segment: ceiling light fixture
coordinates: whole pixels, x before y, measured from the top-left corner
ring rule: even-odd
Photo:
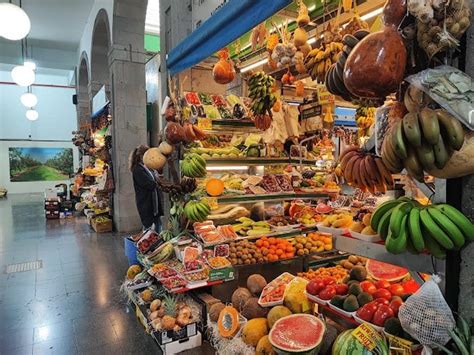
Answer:
[[[361,15],[361,19],[365,21],[366,20],[376,16],[382,13],[383,11],[383,7],[381,7],[379,8],[374,10],[362,16]]]
[[[11,72],[11,76],[13,80],[17,85],[22,86],[29,86],[33,84],[35,80],[35,73],[32,69],[25,66],[15,66]]]
[[[37,97],[35,94],[28,92],[23,94],[22,95],[20,98],[21,102],[25,107],[30,108],[31,108],[37,105],[38,101]]]
[[[250,70],[260,66],[263,65],[269,61],[267,60],[269,59],[265,58],[242,68],[240,70],[241,73],[244,73]]]
[[[37,111],[33,109],[31,109],[26,111],[26,118],[31,121],[36,121],[38,119],[39,115]]]
[[[36,70],[36,63],[32,61],[28,60],[29,61],[25,61],[23,65],[28,68],[29,68],[34,71]]]
[[[9,3],[0,3],[0,35],[9,40],[20,40],[26,37],[30,31],[31,27],[31,23],[29,18],[25,11],[20,7],[16,5]]]

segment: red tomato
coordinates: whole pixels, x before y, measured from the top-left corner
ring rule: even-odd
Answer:
[[[361,307],[358,311],[357,309],[356,315],[363,320],[367,321],[368,322],[372,322],[373,317],[378,307],[377,303],[371,302]]]
[[[380,280],[376,281],[375,285],[377,288],[378,289],[385,289],[389,288],[391,284],[388,281],[384,280]]]
[[[346,295],[348,291],[348,286],[345,284],[337,284],[333,287],[335,287],[337,295]]]
[[[400,299],[393,299],[390,303],[390,307],[393,311],[394,315],[397,316],[400,307],[403,303],[404,302]]]
[[[420,286],[415,280],[411,279],[402,283],[402,287],[403,287],[405,293],[411,294],[416,292],[420,287]]]
[[[385,298],[379,298],[375,299],[375,302],[378,304],[382,304],[389,305],[390,301]]]
[[[388,300],[390,300],[392,296],[390,292],[386,289],[381,288],[383,289],[378,289],[377,291],[373,293],[373,297],[376,298],[384,298]]]
[[[311,295],[316,295],[320,293],[325,287],[325,286],[321,280],[311,280],[306,286],[306,292]]]
[[[375,313],[373,319],[372,323],[378,326],[379,326],[383,327],[385,322],[388,318],[394,317],[394,313],[392,309],[388,306],[383,304],[379,306],[379,307]]]
[[[388,289],[392,295],[401,296],[406,293],[405,292],[403,286],[400,284],[392,284]]]
[[[328,285],[336,284],[336,279],[333,277],[328,276],[328,277],[323,278],[322,281],[326,287]]]
[[[329,300],[335,296],[336,294],[336,289],[334,286],[330,285],[329,285],[319,293],[318,297],[323,300]]]
[[[370,281],[362,281],[360,284],[360,286],[364,292],[371,294],[373,294],[377,289],[375,285]]]

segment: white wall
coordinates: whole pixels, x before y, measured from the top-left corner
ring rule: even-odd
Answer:
[[[73,147],[71,140],[73,131],[77,129],[76,109],[72,102],[72,96],[75,92],[74,88],[67,87],[70,80],[71,71],[62,70],[38,69],[35,84],[52,85],[49,87],[33,86],[33,92],[38,96],[38,103],[36,108],[39,113],[39,120],[31,122],[27,120],[25,116],[26,108],[21,104],[20,99],[21,94],[26,92],[26,88],[8,84],[12,81],[10,74],[11,67],[4,65],[0,65],[0,186],[6,187],[10,193],[22,193],[43,192],[45,188],[54,186],[58,182],[18,182],[10,183],[9,178],[9,170],[8,147],[57,147],[62,148]],[[78,153],[74,147],[74,153],[75,169],[78,165]],[[57,84],[63,87],[51,87]]]

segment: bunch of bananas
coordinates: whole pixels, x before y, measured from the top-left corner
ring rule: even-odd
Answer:
[[[345,150],[341,155],[339,159],[342,173],[347,183],[359,188],[363,191],[368,191],[374,194],[377,190],[380,192],[385,193],[388,187],[393,186],[393,177],[381,158],[372,154],[365,152],[355,145]]]
[[[207,219],[207,217],[211,211],[211,209],[207,201],[203,199],[199,200],[201,201],[196,201],[192,200],[186,203],[184,209],[184,213],[187,218],[192,222],[201,222]]]
[[[308,73],[310,74],[312,79],[320,82],[324,82],[325,75],[333,63],[336,63],[341,52],[343,47],[343,44],[339,42],[331,42],[328,44],[324,44],[318,48],[313,49],[309,52],[304,61],[304,64]]]
[[[167,260],[173,255],[174,255],[174,248],[172,243],[170,242],[166,242],[163,244],[149,255],[150,256],[147,256],[148,261],[152,264],[155,264],[163,262]]]
[[[352,226],[353,222],[353,218],[351,214],[345,213],[338,213],[340,214],[327,215],[323,220],[321,224],[322,226],[336,228],[349,228]]]
[[[385,164],[393,173],[397,173],[405,168],[410,175],[419,181],[423,182],[424,171],[430,172],[431,170],[442,169],[449,160],[454,150],[460,150],[464,142],[464,137],[465,133],[461,124],[458,120],[446,111],[442,109],[433,110],[427,107],[425,107],[418,112],[409,112],[400,120],[393,125],[383,141],[381,153],[382,158]]]
[[[459,249],[468,241],[474,240],[474,224],[463,214],[455,208],[447,204],[429,205],[425,206],[412,199],[404,197],[395,200],[390,200],[380,205],[373,214],[371,220],[371,227],[378,232],[381,238],[385,240],[385,245],[388,252],[398,254],[406,250],[415,254],[420,253],[426,249],[434,256],[441,259],[445,258],[447,250]]]
[[[250,77],[248,81],[249,89],[249,96],[252,100],[251,109],[255,116],[264,114],[268,113],[270,114],[272,106],[274,105],[277,99],[275,95],[272,92],[272,87],[275,83],[275,79],[261,71],[254,74]]]
[[[206,176],[206,161],[198,154],[193,153],[191,154],[187,154],[185,158],[181,164],[181,170],[183,175],[188,177],[195,178],[201,178]]]
[[[375,107],[359,106],[357,110],[356,109],[355,119],[358,129],[358,133],[359,137],[369,136],[369,130],[371,126],[375,123],[375,115],[376,109]]]

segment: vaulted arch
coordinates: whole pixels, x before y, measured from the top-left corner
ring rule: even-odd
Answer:
[[[111,45],[110,40],[110,26],[106,10],[101,8],[97,14],[94,24],[92,35],[91,54],[90,66],[91,70],[90,79],[90,89],[89,91],[90,99],[92,99],[99,89],[104,85],[106,86],[106,91],[109,91],[110,81],[109,61],[108,57]]]

